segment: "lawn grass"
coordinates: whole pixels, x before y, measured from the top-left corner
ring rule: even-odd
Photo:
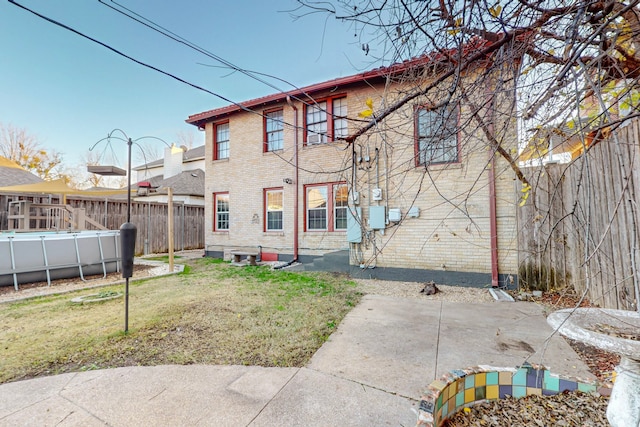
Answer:
[[[70,303],[72,298],[92,291],[44,297],[8,304],[0,305],[0,383],[39,376],[66,372],[124,366],[171,364],[232,364],[288,367],[303,366],[327,338],[360,297],[354,283],[341,276],[318,273],[295,273],[263,267],[234,267],[218,260],[205,258],[191,261],[183,274],[132,282],[130,288],[129,319],[129,334],[124,334],[124,299],[81,305]],[[105,291],[122,290],[123,285],[101,289]]]

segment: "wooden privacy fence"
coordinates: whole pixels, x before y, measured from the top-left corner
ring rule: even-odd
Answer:
[[[136,254],[163,253],[168,252],[168,207],[166,203],[131,201],[131,222],[137,226]],[[174,250],[204,249],[204,206],[190,205],[175,201],[173,206],[174,228]],[[127,200],[113,199],[102,199],[74,197],[67,197],[67,204],[76,207],[85,209],[85,215],[108,229],[117,230],[127,220]]]
[[[602,307],[635,310],[638,306],[638,270],[640,259],[640,233],[639,199],[640,183],[639,160],[640,122],[634,120],[629,125],[619,129],[568,164],[551,164],[524,170],[533,188],[525,206],[518,208],[519,285],[542,290],[556,289],[569,285],[581,294],[584,290],[589,299]]]

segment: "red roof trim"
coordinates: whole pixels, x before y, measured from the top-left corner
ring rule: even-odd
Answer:
[[[385,67],[382,67],[362,73],[323,82],[286,92],[282,92],[211,110],[189,116],[185,122],[200,127],[206,122],[243,110],[285,101],[288,96],[303,96],[308,95],[332,88],[345,86],[372,80],[383,78],[388,75],[396,74],[418,66],[432,65],[455,61],[457,54],[457,49],[450,49],[418,57]],[[462,53],[464,57],[472,55],[493,43],[484,39],[476,38],[463,46]]]
[[[363,82],[369,79],[381,78],[385,75],[382,70],[378,69],[364,73],[332,80],[308,86],[295,90],[282,93],[278,93],[240,103],[241,106],[234,104],[189,116],[186,122],[194,125],[198,125],[215,117],[218,117],[239,111],[245,108],[252,108],[286,100],[287,96],[302,96],[339,86],[343,86]]]

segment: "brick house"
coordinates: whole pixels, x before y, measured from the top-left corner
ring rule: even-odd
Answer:
[[[344,254],[350,273],[358,276],[482,286],[513,284],[517,276],[516,213],[519,191],[514,175],[507,161],[491,155],[494,151],[480,130],[461,126],[471,121],[471,107],[464,103],[444,104],[432,94],[417,96],[351,143],[344,139],[373,118],[375,114],[433,77],[429,77],[430,57],[341,78],[192,115],[186,121],[205,131],[206,180],[205,185],[205,255],[229,258],[230,250],[261,251],[263,260],[296,260],[306,264],[332,253]],[[515,123],[491,110],[492,124],[503,146],[517,147]],[[481,103],[494,93],[502,93],[498,102],[513,108],[514,90],[484,91],[470,95]],[[480,70],[466,72],[465,78],[478,81],[486,78]],[[481,81],[484,88],[493,86]]]

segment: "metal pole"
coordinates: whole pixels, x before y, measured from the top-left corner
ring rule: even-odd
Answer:
[[[125,280],[125,323],[124,330],[125,334],[128,333],[128,315],[129,295],[129,279],[128,276]]]
[[[127,222],[131,222],[131,164],[132,142],[131,138],[128,138],[128,174],[127,172],[128,177],[127,210]]]
[[[128,155],[127,190],[127,223],[130,223],[131,219],[131,165],[132,141],[129,137],[127,142],[128,146]],[[125,323],[124,330],[125,334],[128,333],[128,323],[129,301],[129,277],[126,277],[125,282]]]
[[[174,266],[174,226],[173,203],[173,191],[170,186],[168,189],[168,244],[169,264],[169,268],[170,272],[173,272]]]

